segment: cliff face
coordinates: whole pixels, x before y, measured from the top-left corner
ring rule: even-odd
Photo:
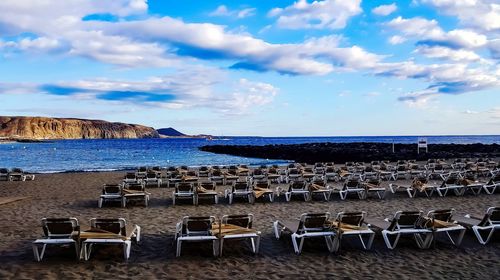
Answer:
[[[140,125],[108,122],[100,120],[93,120],[62,118],[30,117],[0,117],[0,137],[10,137],[28,139],[100,139],[123,138],[158,138],[159,134],[153,128]]]

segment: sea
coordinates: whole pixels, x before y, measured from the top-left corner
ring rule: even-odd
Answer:
[[[339,143],[358,142],[405,143],[417,143],[419,136],[341,136],[337,137],[216,137],[212,140],[183,138],[145,139],[98,139],[76,140],[54,140],[41,143],[0,143],[0,168],[10,168],[19,167],[28,172],[43,173],[73,172],[80,171],[102,171],[127,170],[142,166],[159,166],[163,167],[184,165],[191,166],[245,164],[253,166],[258,165],[285,164],[289,161],[257,158],[240,157],[199,151],[199,147],[205,145],[255,145],[316,143],[329,142]],[[426,136],[428,144],[441,144],[446,143],[465,144],[480,143],[487,144],[500,143],[500,135],[464,136]]]

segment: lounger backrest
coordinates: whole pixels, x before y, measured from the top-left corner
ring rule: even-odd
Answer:
[[[269,168],[268,173],[269,174],[278,174],[278,169],[276,168]]]
[[[233,191],[249,191],[250,187],[248,183],[247,182],[236,181],[233,185]]]
[[[112,184],[105,184],[103,187],[103,194],[107,195],[112,194],[121,194],[121,187],[120,185]]]
[[[222,218],[222,223],[225,224],[230,224],[246,228],[252,228],[253,216],[252,214],[249,214],[245,215],[224,215]]]
[[[24,171],[20,168],[14,168],[10,171],[13,173],[24,173]]]
[[[292,168],[288,170],[288,174],[291,175],[296,175],[300,174],[300,171],[296,168]]]
[[[46,237],[49,238],[69,238],[74,232],[78,230],[78,220],[75,218],[42,218],[42,228]]]
[[[269,182],[265,181],[267,182],[255,182],[254,185],[255,187],[262,188],[270,188],[270,186]]]
[[[359,184],[359,180],[356,178],[351,178],[347,180],[344,185],[344,188],[349,189],[354,188],[358,188]]]
[[[490,181],[494,183],[496,183],[500,182],[500,172],[497,172],[491,179]]]
[[[179,193],[183,193],[193,192],[193,184],[184,182],[181,182],[176,184],[176,191]]]
[[[169,172],[175,172],[176,170],[176,168],[172,166],[170,167],[168,167],[167,170]]]
[[[215,222],[215,218],[214,216],[192,217],[187,216],[183,218],[183,223],[182,221],[183,226],[182,230],[184,234],[191,235],[191,236],[198,235],[210,235],[210,231],[213,223]]]
[[[146,178],[151,179],[156,179],[157,177],[157,173],[153,172],[149,172],[146,174]]]
[[[500,225],[500,207],[491,207],[487,209],[487,214],[489,217],[489,223],[493,225]]]
[[[103,230],[124,236],[126,236],[126,220],[122,218],[111,219],[103,218],[94,218],[89,221],[91,222],[90,223],[91,227]]]
[[[450,221],[455,211],[453,208],[451,209],[433,210],[428,212],[427,216],[432,219],[448,222]]]
[[[216,177],[221,176],[222,176],[222,174],[220,170],[213,170],[211,174],[211,176],[218,176]]]
[[[338,222],[351,225],[361,226],[366,216],[366,212],[362,211],[360,212],[341,212],[337,214],[336,221]]]
[[[144,185],[140,183],[132,183],[130,184],[126,184],[126,188],[130,190],[139,191],[144,191],[145,189]]]
[[[325,173],[336,173],[335,169],[332,167],[328,167],[327,169],[326,167]]]
[[[0,168],[0,174],[8,174],[9,172],[9,170],[5,168]]]
[[[366,181],[367,183],[373,185],[378,186],[382,183],[381,182],[379,179],[375,178],[370,178],[372,179],[369,179]]]
[[[306,186],[306,182],[304,181],[294,181],[290,184],[289,189],[290,191],[299,190],[305,190]]]
[[[302,214],[300,218],[300,222],[298,231],[320,231],[325,229],[325,226],[330,217],[330,213],[328,212],[324,212],[326,213],[306,213]]]
[[[403,228],[416,228],[420,227],[420,224],[422,220],[422,216],[423,212],[421,211],[398,211],[394,216],[389,227],[389,230],[393,230]]]
[[[127,174],[126,172],[125,179],[131,179],[135,180],[136,179],[136,175],[137,174],[133,173],[128,172]]]

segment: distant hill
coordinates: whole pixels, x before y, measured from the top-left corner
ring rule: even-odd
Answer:
[[[181,137],[188,136],[171,127],[167,127],[169,128],[165,128],[157,129],[157,131],[160,135],[164,136],[175,137]]]
[[[99,120],[95,120],[68,118],[30,117],[18,116],[14,117],[6,116],[0,116],[0,138],[11,139],[22,139],[26,140],[39,139],[100,139],[123,138],[159,138],[158,132],[152,128],[140,125],[115,122],[110,122]]]

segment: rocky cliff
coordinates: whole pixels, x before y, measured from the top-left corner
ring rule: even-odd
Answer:
[[[0,117],[0,137],[9,138],[32,139],[101,139],[124,138],[157,138],[159,135],[154,128],[144,126],[140,125],[110,122],[99,120],[76,119],[68,118],[27,117]]]

